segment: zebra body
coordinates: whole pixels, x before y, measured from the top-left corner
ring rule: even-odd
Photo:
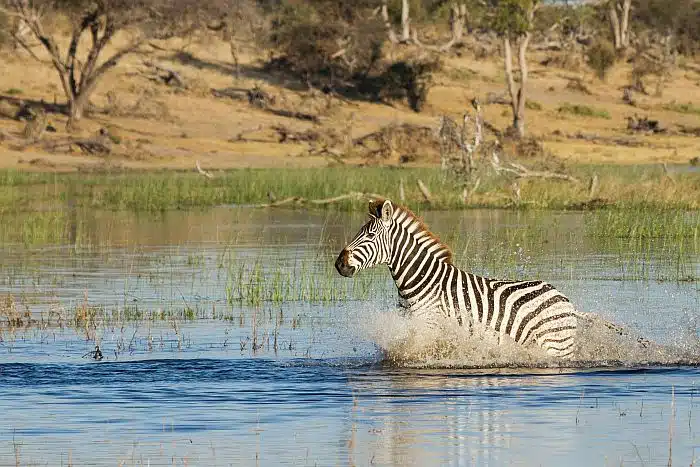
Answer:
[[[335,265],[341,275],[350,277],[359,269],[364,269],[379,264],[387,264],[398,289],[400,305],[412,316],[434,323],[440,318],[453,319],[459,325],[479,325],[510,337],[520,344],[527,345],[534,342],[552,356],[566,358],[571,357],[575,346],[577,322],[584,315],[577,312],[567,298],[548,283],[541,281],[506,281],[477,276],[461,270],[452,264],[451,251],[435,237],[415,215],[405,208],[393,205],[388,199],[370,202],[370,220],[341,252]]]

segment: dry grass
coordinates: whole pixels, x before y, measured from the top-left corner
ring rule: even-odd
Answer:
[[[233,77],[228,44],[207,38],[190,43],[177,39],[158,44],[163,50],[145,46],[141,53],[128,57],[102,81],[92,99],[94,115],[81,123],[80,133],[93,134],[102,127],[108,127],[111,135],[118,131],[121,142],[141,147],[134,157],[118,157],[107,160],[79,154],[47,155],[30,146],[22,152],[11,150],[7,140],[0,142],[0,167],[19,167],[29,170],[58,171],[115,166],[135,168],[193,168],[197,158],[205,168],[325,166],[329,159],[311,151],[307,143],[235,140],[237,134],[283,125],[296,132],[315,130],[334,133],[341,141],[348,141],[379,130],[389,124],[435,127],[440,114],[462,115],[472,98],[504,90],[502,67],[498,56],[477,61],[469,55],[445,58],[447,72],[437,76],[424,111],[418,115],[402,103],[388,105],[311,96],[304,89],[280,76],[261,72],[257,56],[241,54],[243,76],[238,80]],[[618,64],[610,70],[606,82],[600,82],[589,69],[577,72],[538,65],[546,56],[532,53],[529,101],[537,104],[537,110],[528,109],[527,131],[543,141],[545,149],[570,162],[597,162],[626,164],[655,162],[686,163],[700,152],[700,139],[682,135],[632,136],[649,143],[649,147],[628,148],[613,144],[591,144],[576,140],[550,137],[555,130],[565,135],[581,132],[606,136],[626,136],[626,118],[634,112],[648,113],[651,118],[659,119],[663,127],[673,129],[678,125],[700,128],[700,115],[667,106],[669,101],[688,103],[688,97],[698,94],[700,76],[690,71],[676,73],[665,90],[663,99],[650,96],[637,96],[638,108],[632,109],[623,103],[620,88],[629,83],[630,65]],[[48,64],[2,52],[3,68],[0,78],[0,89],[13,92],[0,92],[0,96],[61,103],[63,99],[56,76]],[[249,89],[258,85],[276,97],[279,107],[319,115],[319,124],[284,117],[250,106],[247,102],[216,98],[207,93],[209,88],[235,87]],[[189,89],[179,90],[149,80],[139,73],[145,58],[176,70],[191,84]],[[511,121],[506,106],[490,105],[485,108],[485,118],[496,127],[505,128]],[[556,110],[566,103],[577,108],[591,108],[611,118],[593,118],[562,114]],[[22,134],[23,123],[7,118],[7,112],[0,111],[0,132],[11,136]],[[65,138],[65,116],[51,112],[47,121],[59,131],[43,138]],[[404,157],[402,161],[412,165],[434,165],[435,157]],[[567,88],[570,80],[577,80],[590,90],[590,96]],[[401,150],[389,157],[381,159],[380,164],[401,163]],[[346,163],[364,163],[363,158],[349,151]],[[34,159],[50,159],[53,166],[27,164]],[[418,155],[429,147],[415,147],[411,150]],[[343,152],[351,148],[346,144],[339,144]],[[693,110],[700,100],[686,105]],[[653,146],[662,141],[665,150]],[[0,101],[0,110],[9,107]]]

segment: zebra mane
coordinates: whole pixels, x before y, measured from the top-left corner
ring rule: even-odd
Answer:
[[[406,215],[412,221],[408,224],[416,227],[415,232],[422,232],[434,240],[435,243],[440,247],[441,251],[440,259],[446,263],[451,264],[453,255],[451,250],[448,246],[441,242],[439,238],[429,229],[422,219],[405,206],[397,204],[390,200],[394,207],[394,213],[393,218],[396,219],[401,213],[405,213]],[[386,199],[379,198],[372,200],[369,204],[369,214],[377,218],[381,218],[381,209]]]

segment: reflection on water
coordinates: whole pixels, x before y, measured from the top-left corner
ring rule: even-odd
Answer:
[[[676,465],[693,463],[698,439],[696,431],[697,330],[700,266],[697,239],[649,239],[598,238],[585,232],[596,214],[481,211],[424,213],[427,222],[455,251],[455,263],[478,273],[509,278],[535,277],[551,281],[585,312],[595,312],[677,351],[673,358],[633,355],[609,336],[591,334],[589,354],[598,356],[595,366],[621,359],[628,369],[548,369],[530,353],[512,353],[463,336],[445,336],[450,358],[416,361],[442,368],[397,367],[385,359],[385,350],[403,345],[416,350],[409,325],[396,318],[395,289],[386,270],[365,271],[352,281],[338,276],[331,265],[337,253],[365,220],[358,214],[222,208],[157,215],[75,211],[40,221],[27,214],[3,217],[0,296],[12,295],[2,306],[0,336],[0,410],[6,422],[0,428],[0,465],[167,465],[348,465],[668,465],[669,445]],[[497,366],[501,369],[449,369],[445,366]],[[92,362],[90,353],[99,343],[104,359]],[[25,312],[38,321],[29,327]]]

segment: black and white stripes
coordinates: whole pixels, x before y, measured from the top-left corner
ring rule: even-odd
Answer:
[[[536,343],[552,356],[568,358],[574,353],[578,313],[568,299],[548,283],[540,281],[508,281],[485,278],[462,271],[453,265],[451,251],[436,238],[416,216],[405,208],[393,205],[388,199],[370,202],[370,219],[340,254],[334,265],[340,274],[349,278],[359,269],[369,268],[379,264],[387,264],[398,289],[400,303],[414,316],[434,323],[438,317],[453,319],[460,325],[482,325],[523,344]]]

